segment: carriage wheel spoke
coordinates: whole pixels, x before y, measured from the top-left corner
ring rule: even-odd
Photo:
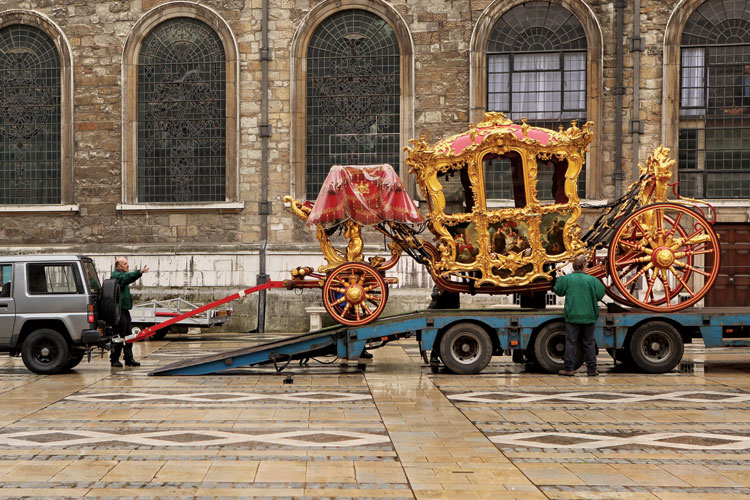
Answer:
[[[364,310],[363,311],[366,315],[370,315],[372,312],[365,302],[361,302],[363,303],[360,303],[360,307]]]
[[[642,240],[647,243],[653,243],[653,239],[649,231],[645,230],[638,220],[634,219],[632,222],[638,229],[642,235]]]
[[[683,246],[688,246],[697,245],[701,243],[707,243],[711,242],[711,236],[707,234],[701,234],[703,230],[701,229],[686,238],[678,240],[674,240],[672,245],[669,246],[673,251]]]
[[[675,258],[682,258],[688,256],[688,257],[696,255],[709,254],[713,254],[713,250],[709,248],[702,248],[698,250],[687,250],[680,252],[675,252]]]
[[[646,272],[653,267],[653,263],[649,262],[650,263],[645,266],[628,280],[624,285],[626,287],[632,283],[642,275]]]
[[[616,265],[619,269],[619,266],[624,265],[636,264],[649,262],[651,261],[651,257],[645,256],[644,257],[630,258],[631,259],[617,261]]]
[[[663,219],[664,215],[663,210],[655,210],[656,222],[656,241],[658,245],[662,245],[664,241],[663,236],[664,238],[664,234]]]
[[[658,277],[662,282],[664,286],[664,291],[667,305],[670,305],[671,298],[670,289],[665,269],[660,269],[658,272]]]
[[[620,277],[625,277],[636,268],[637,270],[637,263],[630,263],[619,269],[618,269]]]
[[[349,302],[348,301],[346,305],[344,308],[341,313],[342,318],[343,317],[346,317],[347,313],[351,307],[351,303]]]
[[[333,306],[337,306],[336,305],[340,304],[346,300],[346,298],[347,297],[343,296],[336,301],[330,304]]]
[[[645,300],[648,300],[648,296],[649,298],[650,296],[653,301],[653,287],[656,281],[656,277],[657,275],[658,274],[654,273],[647,279],[648,285],[648,287],[645,296]]]
[[[688,269],[692,271],[707,277],[711,274],[709,273],[704,271],[688,263],[681,263],[680,261],[679,265],[683,266]]]
[[[680,276],[678,272],[675,268],[673,264],[669,269],[676,278],[682,285],[690,294],[691,296],[696,294],[695,293],[689,286],[684,279]]]
[[[652,249],[644,246],[639,243],[632,242],[628,241],[621,241],[620,244],[631,248],[634,250],[639,251],[643,253],[651,254],[653,251]]]
[[[670,245],[671,242],[676,231],[679,226],[679,223],[682,216],[682,212],[678,212],[678,213],[674,220],[673,225],[673,226],[667,234],[665,238],[665,245]]]

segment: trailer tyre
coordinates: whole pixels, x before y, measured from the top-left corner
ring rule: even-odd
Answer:
[[[642,370],[649,373],[661,373],[668,372],[676,366],[683,356],[684,346],[682,339],[678,331],[671,325],[665,322],[653,321],[640,326],[633,334],[630,341],[630,354],[635,365]]]
[[[485,368],[492,358],[493,350],[492,342],[488,333],[478,325],[471,323],[459,323],[449,328],[442,337],[440,344],[440,357],[447,368],[457,374],[473,374],[478,373]]]
[[[606,350],[609,355],[619,364],[629,367],[633,365],[633,360],[631,355],[628,349],[624,348],[620,348],[616,349],[612,348],[607,348]]]
[[[554,322],[544,326],[537,334],[534,343],[533,359],[541,368],[550,373],[555,373],[564,368],[565,337],[566,339],[565,324],[562,322]],[[583,364],[583,350],[579,344],[576,353],[574,370],[578,368]]]
[[[67,369],[70,358],[70,348],[65,338],[58,331],[46,328],[41,328],[30,333],[28,337],[24,340],[22,347],[22,359],[25,366],[31,371],[38,374],[54,374],[59,373]]]
[[[115,326],[119,324],[121,314],[120,291],[119,283],[114,279],[107,279],[103,281],[100,301],[101,307],[102,319],[110,326]]]

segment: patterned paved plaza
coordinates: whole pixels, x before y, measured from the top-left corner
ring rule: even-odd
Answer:
[[[18,358],[2,358],[0,369],[0,497],[180,497],[416,499],[719,499],[750,498],[750,349],[705,349],[700,345],[687,346],[680,371],[662,375],[630,373],[616,369],[604,350],[599,354],[601,377],[587,378],[583,369],[575,378],[529,372],[506,357],[496,357],[483,373],[471,377],[432,372],[421,362],[415,341],[407,340],[373,351],[374,361],[365,372],[338,364],[292,364],[279,375],[271,368],[241,369],[228,374],[196,377],[151,377],[148,371],[183,358],[229,350],[260,341],[250,334],[202,333],[137,344],[136,356],[144,365],[136,369],[111,369],[106,358],[82,364],[70,374],[44,377],[29,373]],[[284,383],[290,373],[293,383]]]

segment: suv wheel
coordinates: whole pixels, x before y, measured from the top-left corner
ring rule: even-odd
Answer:
[[[78,349],[79,350],[72,350],[70,354],[70,358],[67,364],[67,369],[72,369],[78,365],[83,359],[86,353],[82,350]]]
[[[60,333],[51,329],[44,328],[33,331],[25,340],[22,346],[22,358],[25,365],[30,371],[40,374],[55,374],[67,369],[70,358],[70,349],[66,340]]]
[[[109,326],[115,326],[119,324],[121,314],[120,293],[120,286],[116,279],[107,279],[103,281],[100,302],[101,306],[102,318]]]

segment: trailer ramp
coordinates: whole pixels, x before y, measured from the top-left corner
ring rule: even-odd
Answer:
[[[402,314],[380,319],[368,325],[353,328],[339,325],[270,342],[212,355],[179,361],[152,371],[149,375],[203,375],[236,368],[273,363],[277,371],[281,371],[290,361],[326,355],[335,355],[342,359],[365,364],[360,355],[367,344],[377,343],[376,348],[396,339],[407,337],[425,328],[427,315],[423,312]]]
[[[209,374],[224,370],[248,366],[273,363],[279,371],[288,363],[293,360],[325,355],[336,354],[337,332],[341,328],[333,328],[303,334],[254,346],[242,348],[222,353],[179,361],[154,370],[149,375],[200,375]]]

